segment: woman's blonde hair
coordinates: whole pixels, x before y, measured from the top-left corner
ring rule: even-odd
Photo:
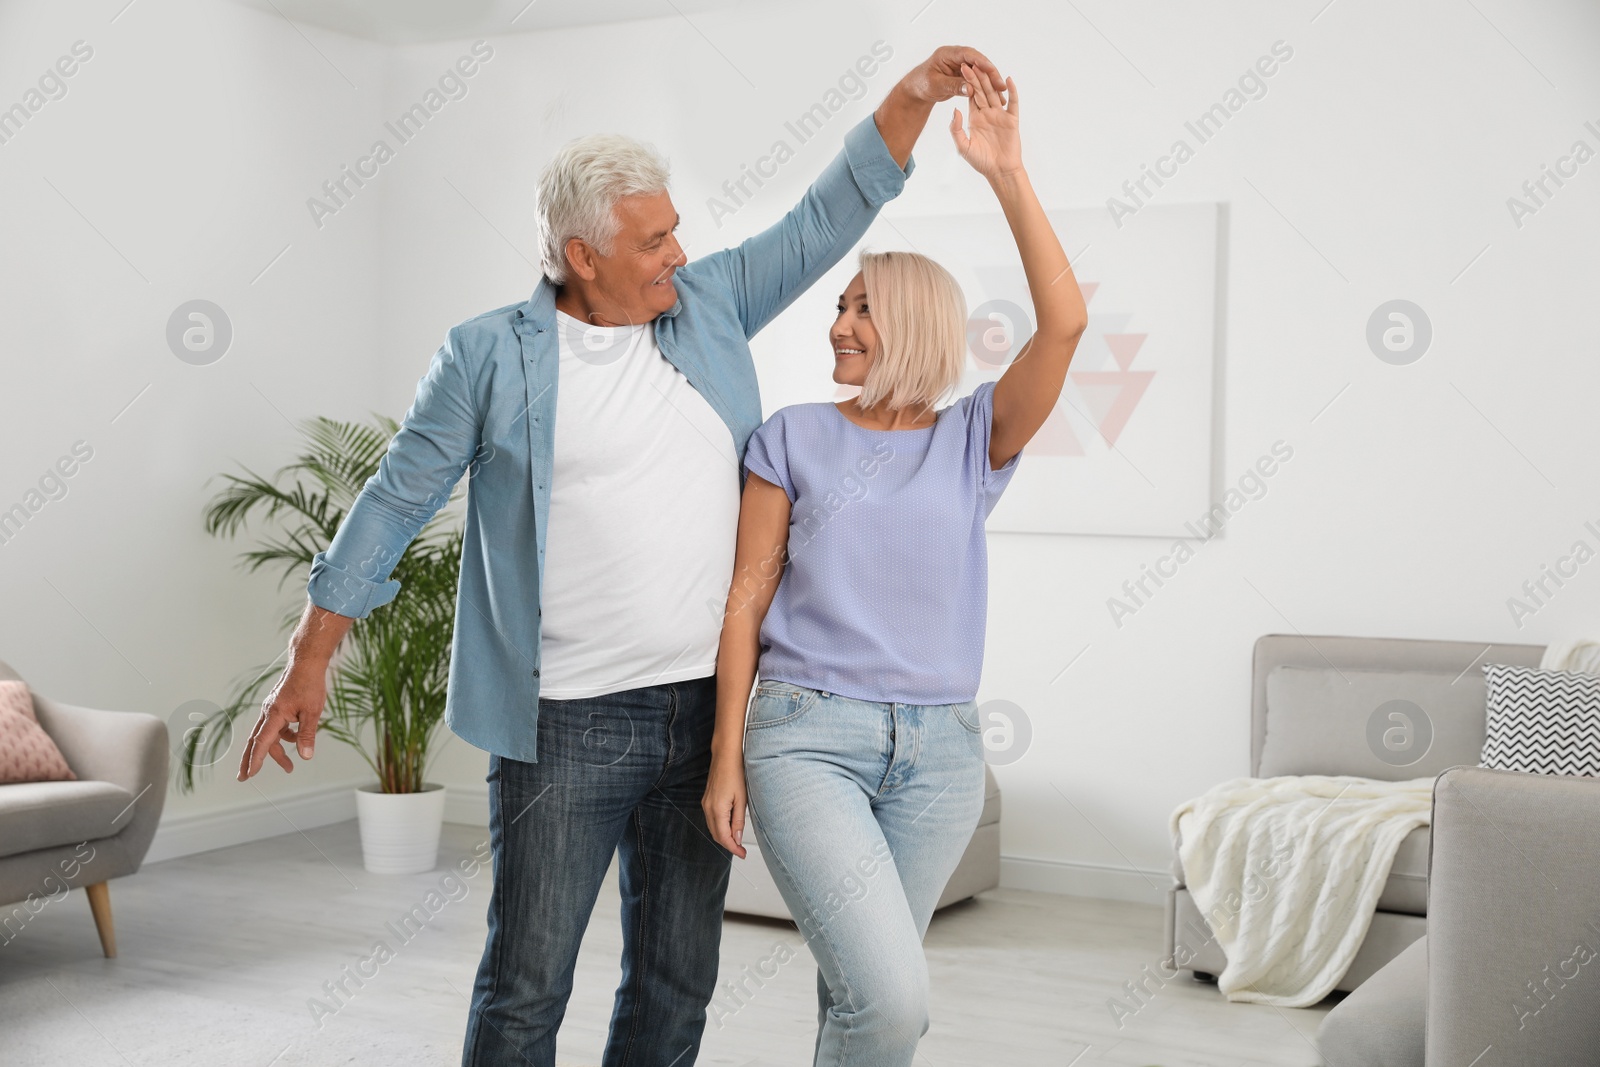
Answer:
[[[960,285],[950,273],[928,257],[913,252],[891,251],[879,253],[863,252],[859,260],[871,316],[879,341],[879,352],[867,374],[858,401],[864,410],[887,398],[890,411],[912,406],[929,409],[958,381],[964,366],[967,348],[966,328],[967,304]]]

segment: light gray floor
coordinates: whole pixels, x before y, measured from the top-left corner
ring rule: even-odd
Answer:
[[[484,941],[488,869],[454,887],[442,879],[487,836],[484,829],[446,824],[439,869],[425,876],[376,876],[363,871],[355,821],[151,865],[111,885],[120,958],[103,959],[81,890],[45,907],[13,941],[0,946],[0,1065],[303,1067],[340,1064],[449,1065],[458,1063],[472,980]],[[932,1028],[918,1049],[921,1067],[992,1064],[1014,1067],[1318,1065],[1311,1039],[1324,1011],[1227,1004],[1214,989],[1181,977],[1154,991],[1137,1013],[1117,1024],[1107,1004],[1161,955],[1159,907],[1002,889],[937,914],[925,942],[932,976]],[[729,918],[721,945],[723,980],[777,971],[737,999],[725,991],[714,1004],[699,1064],[747,1067],[809,1064],[815,1027],[814,964],[792,924]],[[574,993],[559,1040],[562,1063],[598,1064],[618,971],[617,889],[609,879],[583,943]],[[371,954],[381,939],[393,954],[341,1004],[323,990]],[[428,921],[413,932],[398,929],[401,916],[418,904]],[[321,997],[331,1012],[318,1020],[308,1003]]]

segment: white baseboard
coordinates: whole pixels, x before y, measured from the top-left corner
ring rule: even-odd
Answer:
[[[214,811],[163,816],[144,862],[153,863],[350,820],[356,818],[355,788],[371,779],[364,778],[322,786],[288,797],[272,800],[263,798]],[[446,789],[445,822],[487,827],[489,819],[487,783],[481,785]]]
[[[354,788],[368,779],[363,778],[345,783],[320,786],[295,795],[274,800],[262,798],[219,810],[185,814],[163,815],[144,861],[150,863],[204,852],[340,822],[357,817]]]
[[[269,800],[264,798],[217,811],[163,817],[145,860],[148,864],[350,820],[356,817],[354,790],[364,779],[322,786],[291,797]],[[1169,872],[1001,855],[1001,886],[1008,888],[1162,905],[1172,880]],[[489,818],[488,784],[447,787],[444,821],[487,829]]]
[[[163,816],[143,862],[150,864],[178,858],[280,835],[346,821],[355,817],[355,787],[369,780],[363,777],[272,800],[262,798],[212,811]],[[490,793],[486,784],[457,789],[452,784],[445,788],[445,821],[484,826],[490,824]]]
[[[1167,870],[1149,870],[1001,855],[1001,887],[1141,903],[1164,904],[1173,878]]]
[[[489,826],[489,802],[487,781],[463,787],[448,787],[445,806],[444,821],[485,828]]]

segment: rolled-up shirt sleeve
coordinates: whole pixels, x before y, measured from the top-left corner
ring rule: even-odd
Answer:
[[[479,447],[480,432],[465,354],[453,329],[434,356],[396,435],[390,442],[375,474],[367,480],[328,547],[313,558],[307,585],[309,600],[324,610],[359,619],[395,598],[401,585],[387,576],[426,523],[449,501],[452,490],[469,467]]]

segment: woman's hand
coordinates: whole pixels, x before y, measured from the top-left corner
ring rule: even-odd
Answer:
[[[714,751],[702,805],[710,833],[714,841],[742,859],[746,857],[746,849],[741,844],[745,818],[746,795],[742,753],[721,755]]]
[[[981,77],[970,65],[963,63],[961,67],[970,101],[968,115],[970,133],[963,131],[960,108],[954,108],[950,128],[958,153],[982,175],[993,181],[1022,171],[1019,126],[1019,101],[1014,79],[1005,78],[1006,99],[990,85],[990,79]]]

